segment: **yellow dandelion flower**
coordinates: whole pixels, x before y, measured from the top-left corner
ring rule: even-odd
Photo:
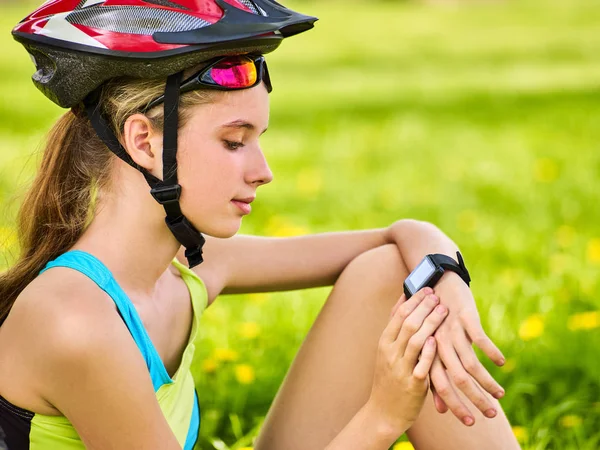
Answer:
[[[235,376],[239,383],[244,384],[251,384],[255,379],[255,375],[253,367],[247,364],[240,364],[235,366]]]
[[[534,177],[536,181],[542,183],[546,183],[551,182],[557,179],[559,174],[559,168],[556,162],[549,158],[540,158],[535,162],[534,171]]]
[[[590,311],[588,312],[580,313],[571,315],[568,320],[567,325],[570,331],[585,330],[589,330],[594,329],[600,327],[600,311]]]
[[[558,244],[562,248],[567,248],[571,246],[576,236],[576,230],[572,227],[567,225],[563,225],[558,228],[555,234],[555,238]]]
[[[217,361],[228,362],[235,361],[239,359],[239,354],[235,351],[230,349],[222,348],[216,348],[214,351],[214,356],[213,356]]]
[[[285,217],[274,215],[269,220],[266,226],[267,234],[271,236],[280,237],[285,237],[303,235],[308,234],[309,230],[304,227],[295,224],[291,222],[291,220]]]
[[[513,433],[517,439],[520,443],[524,443],[527,439],[528,435],[527,429],[521,426],[513,426],[512,429]]]
[[[567,415],[562,417],[559,421],[561,426],[565,428],[572,428],[580,426],[583,422],[581,417],[576,415]]]
[[[457,224],[459,229],[466,233],[474,232],[477,227],[477,221],[478,223],[477,215],[474,211],[470,210],[465,210],[460,212],[457,219]]]
[[[252,322],[245,322],[240,325],[239,333],[243,338],[248,339],[255,339],[259,335],[261,330],[259,324]]]
[[[399,442],[393,446],[392,450],[414,450],[414,446],[409,442]]]
[[[516,367],[516,360],[513,358],[507,358],[504,365],[500,367],[500,370],[506,373],[508,373],[513,372]]]
[[[600,262],[600,238],[593,238],[588,242],[587,247],[587,257],[588,261],[592,263],[599,264]]]
[[[299,172],[296,179],[296,185],[298,192],[304,196],[309,197],[313,196],[321,192],[323,183],[323,178],[321,172],[315,169],[304,169]]]
[[[205,373],[211,373],[215,372],[218,367],[218,362],[212,359],[203,360],[202,367]]]
[[[539,314],[530,315],[526,320],[521,323],[519,330],[519,334],[520,338],[524,341],[528,341],[536,338],[542,335],[544,330],[544,324],[543,317]]]

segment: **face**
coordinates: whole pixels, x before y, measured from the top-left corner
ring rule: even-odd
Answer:
[[[226,92],[217,97],[217,102],[193,108],[190,118],[180,132],[178,142],[178,176],[182,189],[180,202],[183,212],[199,231],[212,236],[224,238],[233,236],[239,229],[242,218],[251,212],[251,203],[256,197],[258,187],[271,181],[273,176],[264,156],[259,143],[260,136],[266,131],[269,119],[269,102],[266,87],[262,84],[250,89]]]

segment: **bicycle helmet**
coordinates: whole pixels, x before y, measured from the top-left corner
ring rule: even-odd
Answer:
[[[190,268],[201,263],[204,238],[181,212],[179,201],[181,187],[178,183],[176,162],[179,91],[183,70],[220,56],[269,53],[278,47],[283,39],[311,29],[317,18],[296,13],[273,0],[49,0],[19,23],[13,30],[13,37],[25,47],[37,67],[32,81],[48,98],[60,106],[68,108],[83,105],[96,132],[112,152],[142,173],[151,188],[151,195],[165,208],[168,228],[186,249],[186,255]],[[98,105],[97,89],[107,80],[123,76],[146,78],[167,77],[164,100],[163,180],[158,179],[135,163],[120,144]]]

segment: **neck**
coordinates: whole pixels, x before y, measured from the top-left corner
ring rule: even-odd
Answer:
[[[140,200],[140,193],[128,197],[127,193],[119,189],[120,198],[111,196],[99,201],[96,214],[92,222],[73,248],[91,253],[98,258],[107,266],[123,289],[143,295],[152,295],[158,280],[165,272],[181,246],[164,223],[164,210],[148,195],[148,199]]]

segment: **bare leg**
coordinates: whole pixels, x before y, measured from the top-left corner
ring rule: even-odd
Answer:
[[[395,245],[386,245],[360,255],[342,273],[300,349],[271,407],[255,444],[255,450],[322,450],[344,427],[368,399],[370,393],[377,346],[381,334],[388,322],[391,309],[401,295],[403,279],[409,274]],[[472,408],[476,421],[475,426],[468,428],[461,423],[449,412],[443,415],[436,412],[430,395],[419,418],[408,434],[416,448],[431,449],[489,450],[518,448],[510,427],[498,404],[499,415],[493,419],[486,419],[476,408]]]

